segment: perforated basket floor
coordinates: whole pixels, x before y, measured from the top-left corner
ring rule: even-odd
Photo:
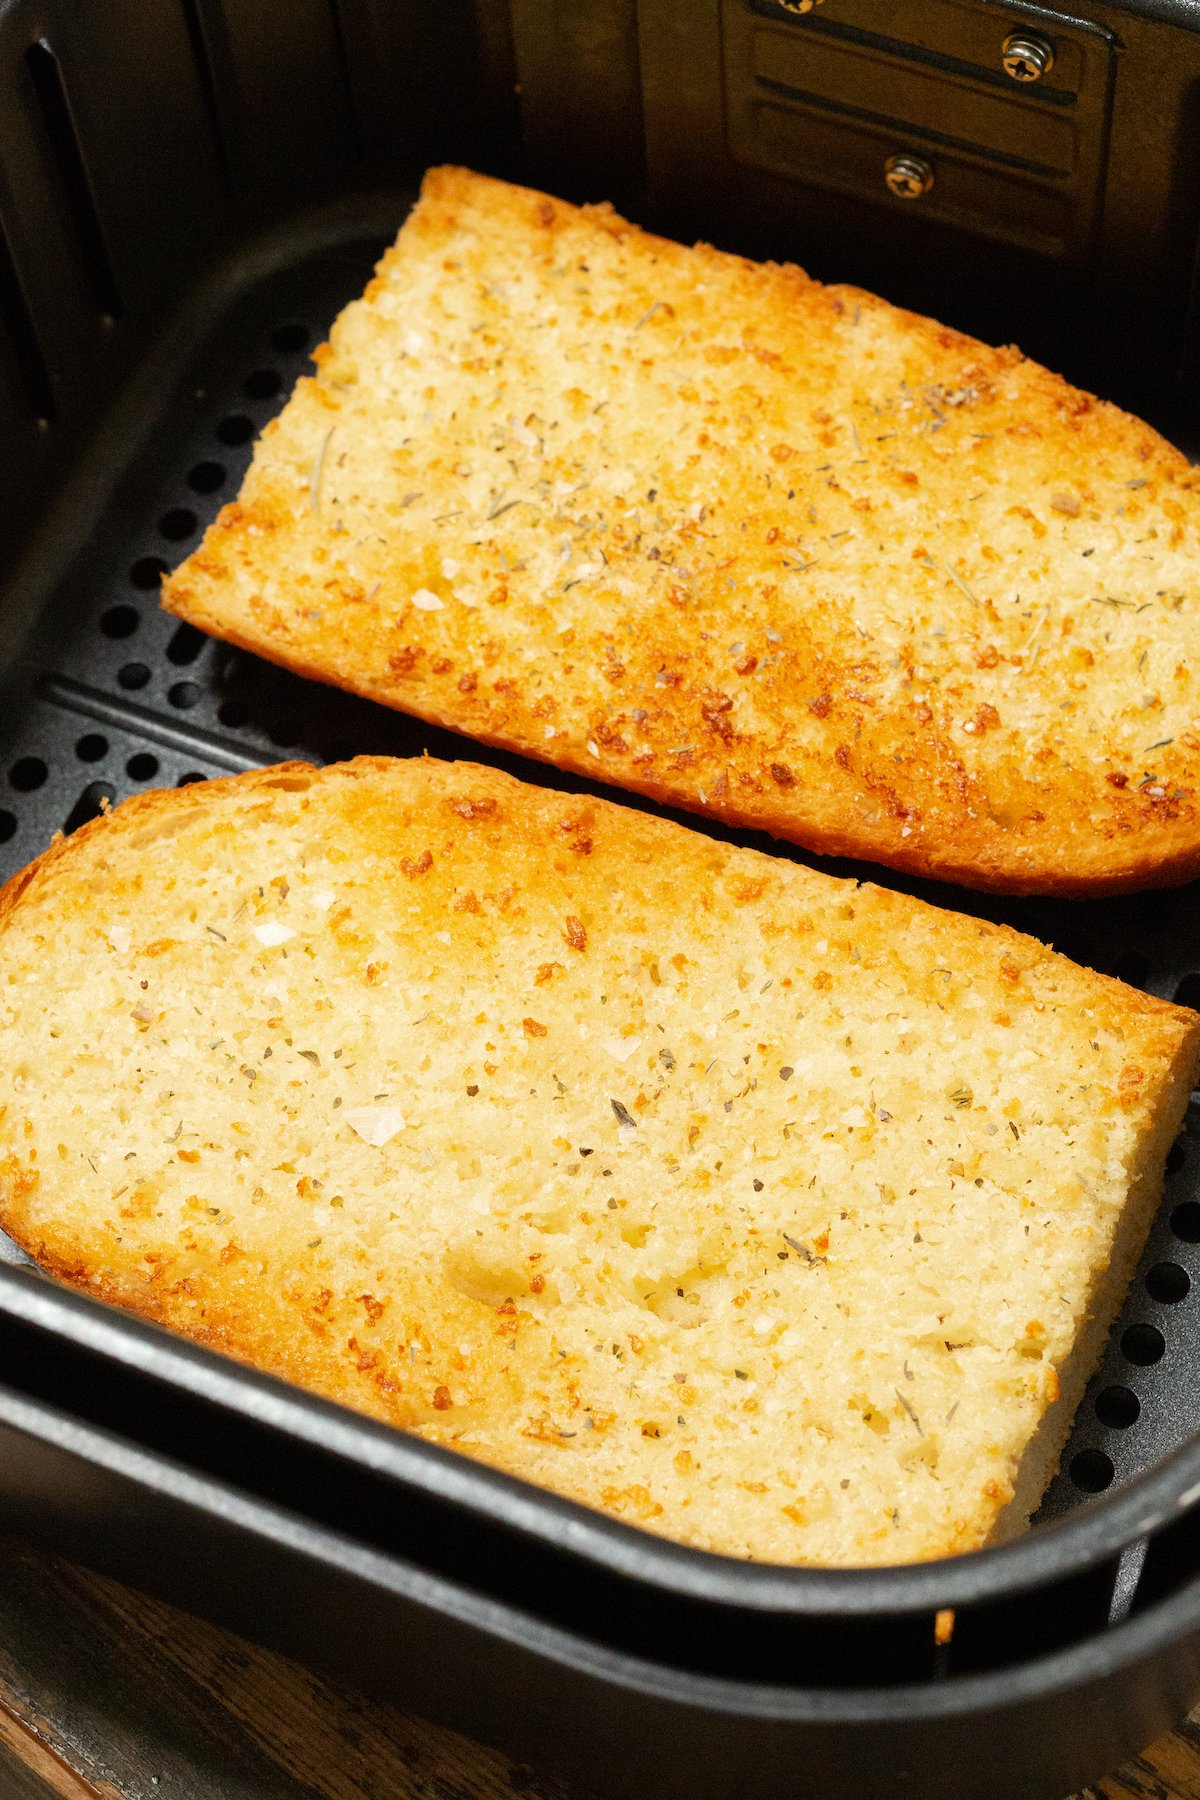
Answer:
[[[179,785],[292,757],[324,762],[359,753],[463,755],[500,764],[529,779],[578,791],[587,785],[282,672],[168,618],[156,603],[160,575],[188,552],[219,507],[236,494],[258,430],[278,409],[337,310],[364,286],[381,245],[361,242],[312,256],[235,295],[220,325],[187,363],[146,440],[131,449],[116,495],[59,590],[49,596],[28,638],[13,652],[0,602],[0,881],[35,857],[58,829],[69,833],[110,803],[152,786]],[[1195,1103],[1170,1160],[1166,1196],[1136,1279],[1076,1422],[1060,1475],[1047,1497],[1041,1516],[1054,1516],[1145,1469],[1200,1428],[1200,1108]],[[1011,922],[1087,964],[1166,997],[1200,1004],[1200,897],[1194,889],[1100,903],[1009,902],[902,880],[878,869],[824,862],[820,866],[908,888],[937,903]],[[798,851],[688,820],[693,827],[806,860]]]

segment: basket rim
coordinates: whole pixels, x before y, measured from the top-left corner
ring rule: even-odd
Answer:
[[[333,1455],[352,1467],[413,1489],[430,1499],[498,1526],[569,1563],[589,1565],[651,1592],[774,1617],[863,1619],[1008,1600],[1093,1568],[1200,1507],[1200,1433],[1155,1466],[1065,1515],[1002,1545],[924,1563],[862,1568],[812,1568],[747,1562],[660,1537],[336,1404],[53,1282],[36,1270],[0,1264],[0,1315],[148,1378],[163,1390],[202,1399],[264,1429]],[[20,1395],[20,1372],[7,1369],[3,1386]]]

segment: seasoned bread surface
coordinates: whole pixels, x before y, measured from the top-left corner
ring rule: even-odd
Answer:
[[[1084,895],[1182,881],[1200,873],[1196,478],[1182,457],[1146,426],[1008,350],[993,349],[857,290],[819,285],[801,272],[650,238],[603,207],[583,209],[456,169],[431,172],[421,199],[361,300],[347,307],[278,421],[267,427],[242,491],[164,589],[171,612],[292,668],[477,737],[660,799],[802,843],[984,888]]]
[[[1195,1066],[1200,1020],[1071,964],[1017,933],[739,849],[605,802],[546,793],[479,766],[364,759],[318,772],[299,764],[133,799],[56,846],[0,894],[0,1222],[39,1262],[73,1284],[365,1411],[656,1531],[733,1554],[787,1562],[867,1565],[966,1550],[1024,1519],[1046,1479],[1150,1212]]]

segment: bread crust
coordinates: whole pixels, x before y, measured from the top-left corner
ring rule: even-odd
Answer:
[[[603,801],[545,792],[478,765],[364,758],[319,772],[299,763],[133,798],[55,845],[0,892],[0,1224],[44,1267],[80,1288],[356,1408],[685,1542],[772,1560],[871,1564],[976,1548],[1036,1499],[1021,1475],[1031,1444],[1044,1482],[1061,1372],[1075,1397],[1107,1325],[1106,1260],[1135,1254],[1200,1053],[1200,1018],[1072,964],[1015,931],[767,857]],[[376,1105],[397,1108],[384,1143],[370,1137]]]
[[[284,666],[495,745],[826,854],[853,856],[981,889],[1085,896],[1186,882],[1200,872],[1196,477],[1182,456],[1145,425],[1007,349],[993,349],[858,290],[641,233],[605,207],[582,208],[456,169],[438,169],[361,300],[346,308],[279,419],[266,429],[241,493],[163,589],[169,612]]]

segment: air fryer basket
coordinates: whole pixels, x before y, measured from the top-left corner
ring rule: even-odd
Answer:
[[[1158,1223],[1033,1534],[1006,1549],[919,1569],[828,1573],[754,1568],[671,1546],[335,1409],[59,1290],[24,1269],[0,1266],[0,1517],[12,1527],[617,1796],[913,1795],[1055,1800],[1139,1747],[1200,1696],[1200,1456],[1194,1395],[1200,1370],[1200,1106],[1176,1145]],[[539,1],[415,0],[226,0],[0,1],[0,880],[118,797],[298,756],[321,762],[362,751],[485,758],[546,784],[585,786],[284,673],[160,613],[157,582],[237,489],[254,439],[403,218],[422,166],[447,155],[583,195],[604,192],[669,227],[642,162],[633,0],[582,0],[569,24]],[[923,885],[926,898],[1007,921],[1158,995],[1200,1001],[1200,917],[1192,890],[1083,905],[989,899]],[[582,125],[551,78],[554,67],[595,102]],[[804,256],[798,234],[782,228],[773,249]],[[951,1642],[937,1642],[936,1616],[955,1611]]]

